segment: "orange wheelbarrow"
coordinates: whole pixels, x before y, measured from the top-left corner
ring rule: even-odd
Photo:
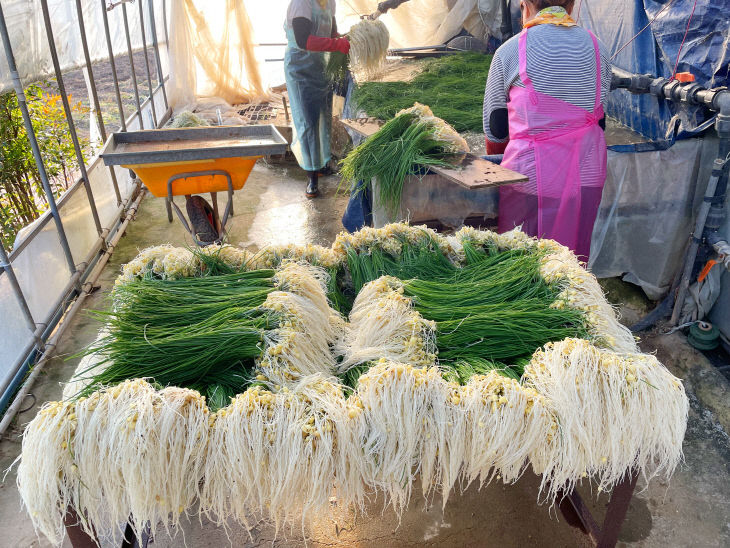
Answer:
[[[235,191],[242,189],[258,159],[268,155],[283,154],[287,148],[287,142],[273,125],[254,125],[150,130],[114,133],[105,144],[101,157],[107,166],[119,165],[132,170],[154,196],[165,198],[169,223],[173,221],[173,210],[197,245],[204,246],[221,242],[225,235],[225,227],[233,211],[233,196]],[[219,213],[217,196],[218,192],[227,192],[228,199],[222,218]],[[188,220],[174,201],[174,196],[185,196]],[[212,206],[199,194],[210,193]]]

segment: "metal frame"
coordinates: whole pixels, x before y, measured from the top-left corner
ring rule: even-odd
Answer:
[[[162,91],[164,102],[166,109],[170,108],[166,91],[159,49],[159,45],[157,33],[156,22],[154,7],[154,0],[148,0],[149,11],[150,15],[150,28],[152,33],[153,45],[157,67],[158,77]],[[163,11],[163,19],[165,26],[165,30],[166,42],[169,48],[169,40],[167,36],[167,32],[166,11]],[[163,0],[163,7],[165,6],[165,2]],[[143,0],[140,0],[140,7]]]
[[[119,112],[121,127],[121,131],[126,131],[126,123],[119,85],[118,76],[111,38],[106,5],[105,0],[100,0],[101,6],[102,17],[105,31],[105,35],[110,65],[112,70],[112,74],[115,90],[117,104]]]
[[[22,396],[27,393],[34,380],[55,349],[56,341],[91,290],[88,280],[96,279],[98,266],[106,262],[121,234],[133,217],[143,194],[139,192],[140,184],[138,180],[132,195],[122,198],[114,166],[110,168],[109,175],[119,210],[109,227],[102,227],[89,179],[88,169],[103,169],[98,155],[87,164],[84,159],[63,80],[64,75],[59,62],[47,0],[41,0],[43,19],[54,71],[62,100],[69,133],[79,165],[80,176],[62,196],[55,198],[26,103],[24,87],[20,79],[3,9],[0,3],[0,37],[24,124],[49,210],[38,219],[25,239],[10,254],[0,245],[0,275],[7,275],[10,287],[30,332],[27,342],[18,361],[13,365],[7,378],[0,380],[0,414],[7,408],[7,412],[0,422],[0,436],[6,430],[20,406]],[[34,318],[12,265],[19,256],[47,226],[52,219],[69,273],[69,281],[52,304],[47,318]],[[162,125],[169,119],[171,112],[167,103],[165,84],[167,77],[162,73],[155,20],[154,0],[150,0],[148,22],[152,33],[158,71],[159,85],[152,90],[151,66],[149,70],[150,97],[144,102],[136,101],[137,109],[130,118],[125,117],[107,13],[120,4],[107,6],[107,0],[100,0],[102,19],[122,132],[127,130],[128,121],[136,116],[143,125],[142,111],[157,109],[156,100],[162,95],[166,109],[162,116],[152,115],[157,125]],[[65,230],[60,211],[83,186],[86,193],[98,238],[81,262],[73,256]],[[76,17],[84,56],[83,69],[87,75],[91,102],[102,139],[106,140],[107,134],[89,50],[81,0],[75,0]],[[130,31],[126,15],[126,6],[122,3],[125,36],[132,69],[135,98],[140,97],[132,55]],[[144,47],[146,40],[142,4],[140,0],[140,30]],[[19,396],[7,407],[13,392],[22,385]]]
[[[48,0],[41,0],[42,13],[52,61],[60,96],[63,104],[65,115],[82,179],[89,202],[93,219],[98,235],[103,238],[105,237],[100,221],[89,179],[83,154],[78,137],[70,105],[66,91],[62,73],[57,53],[48,4]]]
[[[102,142],[105,142],[107,138],[106,129],[101,108],[93,70],[93,66],[89,50],[81,0],[76,0],[76,9],[84,56],[86,66],[85,69],[88,76],[91,89],[93,109],[96,116]],[[111,168],[110,175],[117,201],[117,205],[121,204],[122,200],[115,171]]]
[[[609,502],[606,514],[603,521],[603,525],[599,527],[598,523],[578,493],[574,490],[570,493],[564,495],[559,505],[561,511],[569,524],[580,529],[589,536],[597,548],[612,548],[616,546],[622,525],[624,521],[639,477],[634,473],[627,473],[626,477],[614,487]]]
[[[232,176],[227,171],[221,170],[206,170],[208,171],[187,172],[174,175],[168,180],[167,187],[166,207],[169,222],[173,223],[173,217],[172,213],[173,209],[186,230],[191,235],[197,246],[204,247],[212,242],[205,243],[198,240],[197,236],[180,209],[174,201],[173,184],[177,181],[195,177],[212,176],[222,176],[227,179],[228,191],[227,189],[228,199],[222,220],[220,220],[217,196],[217,192],[210,193],[213,204],[214,214],[214,219],[219,237],[216,242],[220,243],[225,235],[225,228],[228,222],[229,216],[233,215],[233,197],[234,191],[233,187]],[[189,199],[188,195],[185,199]]]

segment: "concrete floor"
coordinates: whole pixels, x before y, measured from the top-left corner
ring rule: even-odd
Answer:
[[[356,517],[333,506],[333,515],[305,524],[305,531],[289,531],[276,537],[272,528],[263,522],[248,530],[235,525],[227,532],[194,518],[173,538],[157,537],[153,546],[165,547],[272,546],[301,546],[306,538],[309,546],[356,546],[360,547],[433,546],[567,547],[589,545],[586,538],[548,507],[536,505],[538,478],[528,474],[514,486],[490,485],[480,490],[473,486],[461,495],[453,495],[444,509],[438,499],[428,506],[418,494],[399,522],[392,512],[382,512],[376,500],[366,517]],[[621,533],[621,546],[638,547],[691,546],[703,547],[730,546],[730,415],[728,382],[699,354],[689,348],[681,335],[647,337],[642,344],[645,351],[656,351],[669,368],[684,379],[693,405],[685,445],[686,462],[669,483],[654,481],[647,487],[640,483]],[[268,243],[291,242],[329,245],[341,228],[340,220],[347,198],[336,193],[338,181],[334,176],[321,179],[322,196],[314,201],[304,198],[305,175],[292,163],[258,164],[244,189],[236,195],[235,216],[230,225],[230,242],[258,248]],[[21,427],[33,418],[41,402],[61,398],[61,383],[68,380],[78,361],[66,358],[93,340],[100,325],[83,313],[76,318],[59,346],[62,356],[51,361],[32,390],[35,397],[0,444],[0,467],[5,471],[19,454]],[[163,243],[190,245],[191,241],[177,221],[167,224],[163,200],[148,196],[103,274],[100,291],[88,301],[88,308],[106,307],[108,292],[121,266],[147,246]],[[0,521],[3,525],[3,547],[47,547],[45,539],[38,539],[21,507],[15,484],[15,470],[11,468],[0,485]],[[646,303],[619,284],[608,284],[609,298],[621,303],[628,323],[644,311]],[[584,497],[600,516],[607,504],[606,496],[597,499],[584,489]]]

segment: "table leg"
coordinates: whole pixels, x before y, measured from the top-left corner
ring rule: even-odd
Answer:
[[[580,496],[576,491],[559,496],[559,507],[569,525],[580,529],[589,536],[597,548],[612,548],[616,546],[622,525],[626,515],[638,478],[634,473],[627,476],[615,486],[611,495],[603,525],[600,527]]]
[[[68,507],[64,520],[66,531],[73,548],[98,548],[99,544],[95,534],[92,536],[83,529],[80,518],[76,511],[72,507]]]

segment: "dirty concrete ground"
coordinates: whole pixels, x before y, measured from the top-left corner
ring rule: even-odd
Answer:
[[[528,473],[515,485],[492,484],[481,489],[471,485],[463,494],[453,494],[444,508],[438,498],[427,505],[416,489],[411,505],[399,521],[392,511],[383,512],[377,500],[372,503],[366,518],[333,507],[333,514],[304,524],[304,533],[299,529],[277,534],[269,524],[257,523],[249,530],[233,524],[227,531],[193,517],[172,539],[162,532],[152,545],[157,547],[302,546],[306,538],[309,546],[351,546],[366,547],[435,546],[566,547],[589,545],[586,537],[571,527],[553,509],[536,504],[540,479]],[[730,443],[729,384],[697,353],[688,346],[680,334],[669,336],[651,335],[641,344],[645,351],[656,351],[664,363],[685,381],[692,403],[688,430],[684,445],[686,460],[669,483],[653,479],[647,489],[641,480],[621,533],[621,546],[633,547],[695,546],[700,547],[730,546]],[[304,198],[305,177],[291,162],[257,166],[244,189],[236,194],[234,217],[230,225],[230,242],[254,248],[282,242],[329,244],[341,229],[340,220],[347,198],[336,192],[337,178],[328,176],[321,180],[322,196],[314,201]],[[61,383],[68,380],[77,364],[77,359],[65,360],[94,339],[99,326],[87,313],[76,317],[60,344],[61,356],[48,365],[33,389],[34,397],[0,445],[0,467],[5,471],[20,453],[20,432],[45,401],[61,398]],[[101,290],[88,301],[88,309],[107,307],[108,293],[121,266],[147,246],[165,243],[188,246],[192,243],[178,222],[167,223],[163,200],[148,196],[101,277]],[[4,528],[2,546],[25,547],[49,546],[46,540],[37,538],[27,515],[21,510],[13,468],[0,485],[0,519]],[[646,304],[616,283],[606,285],[610,299],[629,303],[624,309],[628,320],[644,311]],[[581,492],[600,518],[608,501],[606,496],[597,497],[583,486]]]

